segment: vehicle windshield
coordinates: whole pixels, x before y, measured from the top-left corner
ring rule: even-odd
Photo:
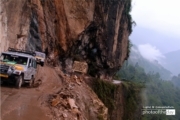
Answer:
[[[7,54],[2,54],[0,60],[4,62],[6,62],[10,64],[18,64],[27,65],[27,61],[28,59],[29,58],[20,56]]]

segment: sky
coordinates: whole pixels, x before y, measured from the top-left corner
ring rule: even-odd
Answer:
[[[180,49],[180,13],[179,15],[180,7],[180,0],[132,0],[132,9],[131,14],[133,19],[136,23],[137,25],[133,27],[133,31],[131,34],[130,39],[132,43],[137,45],[140,51],[144,57],[148,57],[148,59],[152,59],[156,60],[164,58],[164,54],[170,52],[175,51]]]

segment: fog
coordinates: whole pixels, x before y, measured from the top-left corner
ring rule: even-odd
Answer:
[[[133,19],[137,24],[137,25],[133,30],[133,32],[131,36],[132,42],[138,45],[140,44],[144,44],[144,42],[151,44],[152,46],[156,46],[162,53],[166,53],[180,49],[179,45],[180,45],[180,18],[180,14],[178,14],[178,11],[180,11],[180,1],[178,0],[172,0],[172,2],[169,2],[169,0],[132,0],[132,10],[131,14]]]
[[[153,46],[150,44],[142,44],[138,46],[138,48],[142,56],[147,59],[151,61],[153,61],[158,60],[156,61],[162,62],[163,60],[162,59],[166,57],[158,50],[160,49],[158,49],[154,46]]]

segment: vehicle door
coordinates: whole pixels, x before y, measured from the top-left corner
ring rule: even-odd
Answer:
[[[32,76],[33,68],[33,62],[32,58],[29,58],[28,67],[27,68],[26,75],[25,79],[30,80]]]
[[[36,60],[34,59],[31,60],[33,61],[32,68],[32,74],[35,78],[37,72],[37,68],[36,70],[37,67],[36,64]]]

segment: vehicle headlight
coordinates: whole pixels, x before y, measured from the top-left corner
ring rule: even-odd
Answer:
[[[14,74],[19,75],[21,74],[21,71],[23,68],[19,66],[11,66],[9,71]]]
[[[16,70],[12,73],[19,75],[21,74],[21,71]]]

